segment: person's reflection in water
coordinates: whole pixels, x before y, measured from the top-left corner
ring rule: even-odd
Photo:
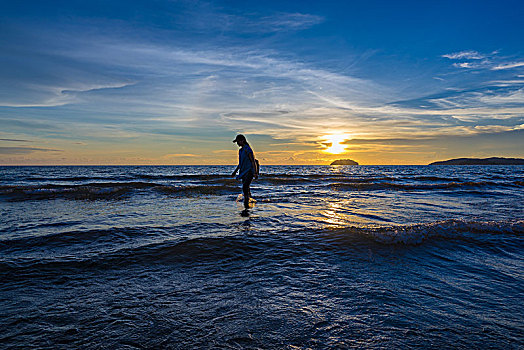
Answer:
[[[244,206],[246,210],[245,209],[242,213],[244,217],[247,213],[247,209],[249,208],[249,201],[251,197],[250,186],[253,178],[258,179],[257,168],[253,151],[247,141],[244,135],[239,134],[233,141],[235,143],[240,147],[239,154],[239,161],[238,165],[232,174],[233,178],[239,170],[239,174],[235,177],[242,180],[242,184]]]

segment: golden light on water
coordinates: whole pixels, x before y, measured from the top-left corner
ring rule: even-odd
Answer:
[[[341,134],[336,134],[332,135],[328,135],[324,138],[326,138],[326,142],[331,143],[331,146],[324,150],[324,152],[334,154],[339,154],[344,152],[346,147],[342,142],[343,142],[348,138],[347,135]]]

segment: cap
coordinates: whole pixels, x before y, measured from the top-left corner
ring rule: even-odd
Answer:
[[[238,134],[234,140],[232,142],[236,143],[237,142],[241,140],[244,141],[246,141],[246,139],[244,135],[240,134]]]

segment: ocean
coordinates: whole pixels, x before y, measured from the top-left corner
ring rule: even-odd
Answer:
[[[524,349],[524,166],[262,166],[260,178],[250,187],[256,202],[247,214],[238,200],[242,185],[230,176],[234,166],[61,166],[53,167],[0,167],[0,349],[327,349],[342,348],[383,349],[428,348],[461,349]]]

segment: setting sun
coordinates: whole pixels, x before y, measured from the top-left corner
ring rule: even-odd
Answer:
[[[339,134],[335,135],[327,135],[326,138],[328,143],[331,143],[331,146],[324,150],[325,152],[333,154],[339,154],[344,152],[346,147],[342,142],[346,140],[347,136],[342,134]]]

